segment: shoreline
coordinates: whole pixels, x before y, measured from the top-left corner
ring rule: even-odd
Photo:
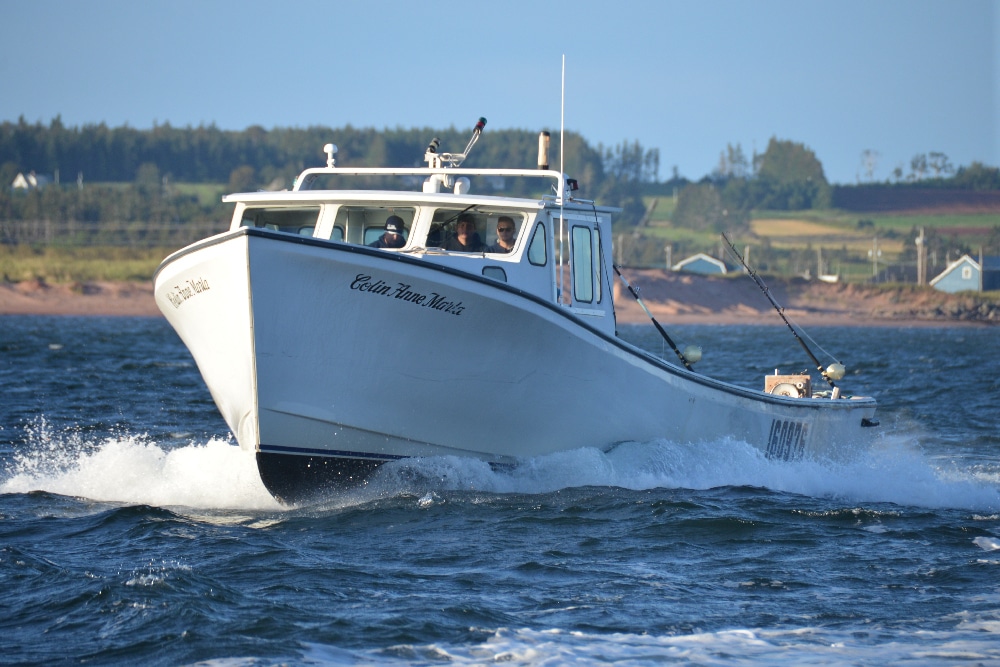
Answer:
[[[49,284],[43,281],[32,280],[14,283],[6,282],[0,283],[0,315],[98,316],[112,316],[131,317],[138,316],[163,317],[154,301],[152,283],[138,282],[101,282]]]
[[[792,324],[804,326],[904,326],[908,327],[987,326],[1000,323],[1000,306],[973,297],[948,294],[925,289],[883,288],[868,285],[815,283],[799,280],[776,281],[770,291]],[[656,320],[663,325],[735,325],[786,326],[767,299],[752,282],[729,278],[644,269],[627,271],[630,282],[641,286],[640,296]],[[56,284],[33,280],[0,283],[0,315],[93,316],[118,317],[163,317],[155,303],[152,282],[99,282]],[[616,318],[619,323],[633,325],[651,324],[649,317],[629,292],[616,280],[615,287]]]

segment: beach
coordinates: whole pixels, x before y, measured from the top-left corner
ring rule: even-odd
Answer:
[[[655,269],[623,270],[624,277],[639,290],[639,296],[654,318],[661,323],[688,324],[751,324],[785,326],[771,299],[777,304],[786,318],[797,324],[813,326],[928,326],[1000,323],[1000,305],[977,295],[944,293],[933,289],[906,285],[887,286],[853,283],[829,283],[801,278],[763,278],[766,294],[749,275],[709,276]],[[619,322],[632,324],[650,321],[648,315],[619,280],[615,285],[616,316]]]
[[[152,282],[110,282],[66,283],[51,284],[44,281],[33,280],[13,283],[9,282],[0,283],[0,315],[29,315],[162,316],[154,301]]]
[[[853,283],[828,283],[798,279],[767,279],[768,292],[790,320],[797,324],[813,326],[835,325],[874,326],[974,324],[1000,323],[1000,306],[975,295],[956,295],[908,286],[888,287]],[[622,269],[624,275],[657,321],[663,324],[751,324],[784,326],[783,321],[765,294],[749,276],[707,276],[652,269]],[[51,284],[44,281],[0,282],[0,315],[23,315],[162,316],[154,301],[152,282],[100,282]],[[615,281],[616,319],[623,324],[642,324],[650,321],[645,311],[621,281]]]

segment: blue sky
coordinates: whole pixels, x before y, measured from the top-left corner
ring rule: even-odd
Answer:
[[[714,169],[727,144],[740,144],[746,153],[763,152],[771,136],[803,143],[817,153],[831,182],[856,182],[865,149],[879,153],[874,177],[884,179],[918,153],[944,152],[955,167],[977,161],[1000,166],[1000,2],[992,0],[685,1],[576,0],[569,2],[515,0],[460,2],[374,0],[296,3],[252,0],[0,1],[0,120],[49,123],[58,114],[69,127],[98,123],[147,128],[158,122],[180,127],[213,124],[225,129],[323,126],[471,128],[480,115],[488,119],[487,131],[498,128],[559,129],[561,60],[566,57],[565,127],[606,146],[634,140],[661,153],[661,178],[669,178],[675,165],[681,175],[697,180]]]

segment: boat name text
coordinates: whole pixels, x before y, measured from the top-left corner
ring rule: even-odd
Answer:
[[[174,307],[178,308],[187,300],[210,289],[209,282],[205,279],[200,277],[194,280],[186,280],[184,283],[173,286],[172,290],[167,293],[167,297]]]
[[[766,449],[766,458],[771,459],[777,459],[787,461],[799,460],[804,456],[805,444],[808,434],[808,424],[789,420],[773,419]]]
[[[357,274],[350,287],[354,290],[404,301],[420,306],[455,315],[461,315],[465,308],[464,304],[460,301],[449,300],[447,296],[436,292],[424,293],[418,292],[412,289],[412,285],[400,282],[392,284],[365,274]]]

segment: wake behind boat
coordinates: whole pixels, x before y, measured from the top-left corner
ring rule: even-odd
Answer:
[[[243,449],[255,452],[261,479],[272,494],[286,503],[362,483],[382,463],[408,457],[458,455],[506,467],[526,458],[585,446],[608,450],[625,441],[711,442],[727,436],[747,441],[775,459],[830,456],[871,442],[876,404],[873,398],[842,398],[837,387],[825,397],[813,396],[809,375],[769,377],[762,392],[696,374],[682,350],[673,361],[658,358],[617,337],[615,320],[610,209],[573,196],[576,181],[547,166],[548,133],[539,136],[539,169],[468,169],[461,166],[486,124],[481,119],[463,153],[440,153],[436,138],[428,147],[423,168],[356,168],[336,166],[336,146],[326,145],[327,166],[303,170],[291,191],[232,194],[223,199],[236,205],[229,230],[167,256],[154,277],[155,301],[192,354],[219,409]],[[473,187],[491,193],[518,179],[530,179],[550,194],[532,198],[472,193]],[[354,180],[356,189],[339,189],[345,180]]]

